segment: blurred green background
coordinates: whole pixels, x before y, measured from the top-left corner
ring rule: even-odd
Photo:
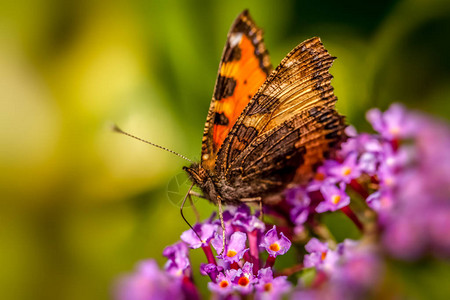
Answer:
[[[0,288],[3,299],[105,299],[110,297],[112,283],[118,274],[131,270],[138,260],[153,257],[164,263],[161,253],[166,245],[174,243],[187,227],[179,215],[179,208],[167,196],[167,190],[186,162],[170,154],[111,132],[108,127],[113,122],[134,134],[170,148],[194,159],[199,158],[203,127],[226,34],[235,17],[247,7],[257,24],[265,30],[265,40],[275,66],[298,42],[319,35],[331,54],[338,57],[332,69],[339,110],[360,129],[369,129],[363,118],[366,109],[377,106],[383,109],[396,100],[448,120],[450,113],[450,1],[436,0],[375,1],[371,2],[322,0],[318,1],[192,1],[184,0],[110,1],[0,0],[0,193]],[[203,218],[216,208],[201,200],[197,202]],[[203,260],[199,251],[193,253],[195,261]],[[187,217],[194,221],[194,215],[187,209]]]

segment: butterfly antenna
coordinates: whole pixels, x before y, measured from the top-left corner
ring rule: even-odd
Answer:
[[[153,146],[171,153],[176,155],[192,163],[194,163],[195,162],[186,157],[174,151],[159,145],[153,143],[146,140],[140,138],[124,131],[114,124],[112,127],[112,130],[118,133],[120,133],[135,139]]]

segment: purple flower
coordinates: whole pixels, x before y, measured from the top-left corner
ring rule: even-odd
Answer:
[[[395,219],[388,223],[382,237],[382,241],[384,246],[391,255],[397,258],[408,260],[413,260],[418,258],[424,251],[427,244],[427,236],[423,220],[413,213],[414,214],[403,214]]]
[[[324,243],[320,242],[317,238],[311,238],[307,244],[305,246],[306,251],[311,254],[305,255],[304,260],[304,266],[307,268],[313,267],[317,267],[321,265],[327,256],[328,252],[329,252],[328,243]]]
[[[377,167],[383,154],[383,146],[378,136],[363,133],[355,137],[350,138],[344,143],[342,145],[340,153],[342,157],[346,158],[346,162],[340,164],[346,166],[352,170],[356,170],[354,174],[350,176],[351,179],[356,178],[361,175],[362,172],[371,175],[371,176],[376,174]],[[350,173],[349,169],[341,169],[340,173]],[[336,175],[339,175],[338,171]],[[358,156],[359,158],[355,160]],[[347,178],[347,182],[349,182]]]
[[[377,172],[377,176],[379,180],[382,187],[386,187],[391,189],[397,186],[399,181],[402,176],[398,174],[401,173],[406,167],[408,165],[412,155],[409,153],[405,147],[402,147],[395,152],[390,144],[384,144],[384,150],[380,159],[380,163]]]
[[[214,237],[214,233],[218,230],[218,225],[206,222],[201,224],[196,224],[193,228],[195,232],[191,229],[188,230],[182,233],[181,240],[188,244],[190,248],[195,249],[205,245]],[[197,235],[197,234],[201,237],[201,241]]]
[[[336,252],[341,256],[347,259],[349,257],[355,252],[359,249],[360,245],[361,242],[359,241],[349,239],[345,239],[344,241],[336,245]]]
[[[255,285],[256,293],[256,299],[281,299],[283,295],[289,292],[291,288],[291,283],[288,281],[286,276],[279,276],[274,279],[273,274],[271,268],[265,268],[258,271],[258,276],[259,282]]]
[[[171,246],[166,247],[163,252],[163,255],[168,258],[168,260],[165,265],[165,270],[169,273],[176,276],[189,275],[190,271],[190,264],[188,254],[188,249],[185,243],[179,242]],[[184,274],[186,270],[188,274]]]
[[[232,263],[233,262],[239,262],[242,258],[245,253],[249,250],[246,246],[246,242],[247,238],[246,234],[241,232],[234,232],[231,236],[229,241],[230,242],[226,243],[225,250],[223,254],[218,256],[219,258],[223,259],[228,262]],[[211,242],[217,253],[221,253],[223,246],[222,235],[216,233],[215,237]]]
[[[357,160],[357,153],[353,152],[348,155],[342,163],[337,162],[332,160],[326,161],[325,166],[327,170],[327,174],[335,178],[338,182],[342,181],[348,183],[353,179],[359,177],[361,173],[358,167]]]
[[[364,152],[360,157],[358,161],[358,166],[357,166],[361,172],[363,172],[372,176],[376,174],[377,167],[378,163],[378,159],[376,154],[371,152]]]
[[[291,242],[281,231],[280,234],[281,237],[278,237],[278,234],[276,230],[276,226],[274,224],[273,228],[268,231],[263,238],[263,240],[261,244],[260,243],[260,247],[264,247],[269,254],[270,256],[275,257],[285,254],[289,249],[291,246]]]
[[[323,254],[327,251],[320,263],[316,263],[315,268],[326,272],[318,272],[314,282],[321,284],[312,288],[305,287],[300,280],[299,285],[297,290],[291,299],[298,299],[295,297],[303,297],[307,299],[363,299],[370,298],[370,291],[376,288],[382,277],[382,266],[379,258],[370,247],[364,245],[360,242],[346,239],[344,242],[337,245],[335,250],[329,250],[326,243],[321,243],[316,239],[312,239],[305,247],[308,252]],[[332,260],[327,261],[332,254],[334,256]],[[318,286],[318,289],[313,288]]]
[[[170,300],[183,298],[182,286],[182,282],[181,278],[169,276],[167,273],[161,271],[154,260],[146,260],[148,261],[143,261],[138,264],[137,269],[133,274],[127,275],[120,279],[116,288],[115,295],[115,299],[122,300],[136,300],[159,299],[163,299]]]
[[[323,254],[321,253],[326,253],[328,250],[328,243],[324,242],[320,242],[317,238],[311,238],[307,244],[305,246],[306,251],[310,253],[314,253],[317,252]]]
[[[429,230],[430,236],[430,242],[435,254],[444,258],[450,258],[450,236],[448,233],[450,226],[450,205],[448,202],[447,205],[437,205],[429,210],[428,221]]]
[[[385,214],[391,212],[391,211],[393,207],[393,196],[391,191],[387,189],[383,189],[370,194],[366,201],[369,207],[371,208],[375,211],[381,214]]]
[[[320,213],[328,211],[335,211],[350,204],[350,198],[345,192],[345,184],[341,183],[339,188],[332,184],[326,184],[321,187],[321,192],[324,198],[324,201],[320,202],[316,208],[316,212]]]
[[[382,152],[382,147],[379,136],[365,133],[362,133],[358,135],[350,138],[342,144],[339,154],[343,157],[346,157],[353,153],[362,154],[360,153],[368,152],[376,154]]]
[[[324,296],[320,294],[323,293],[323,290],[318,290],[308,289],[310,290],[303,289],[299,289],[295,291],[294,292],[289,299],[294,300],[300,299],[303,300],[313,300],[332,299],[341,300],[337,298],[330,298],[322,297]]]
[[[346,261],[342,263],[342,264],[332,276],[333,276],[331,280],[335,280],[349,287],[354,290],[366,290],[376,283],[377,279],[380,277],[381,269],[380,263],[377,257],[371,253],[359,250],[357,251],[352,251],[352,254],[348,256]]]
[[[208,285],[209,290],[217,293],[224,296],[229,294],[234,291],[233,290],[233,285],[232,281],[237,271],[233,269],[225,271],[225,275],[224,273],[219,273],[217,277],[215,282],[209,282]]]
[[[396,173],[393,172],[393,170],[385,165],[381,165],[381,166],[378,171],[378,178],[380,181],[380,185],[384,188],[392,189],[396,186],[398,185],[398,181],[399,177]]]
[[[421,175],[426,174],[426,177],[418,175],[418,179],[422,181],[421,184],[424,188],[424,192],[436,199],[450,199],[450,154],[448,150],[450,147],[450,126],[437,120],[431,120],[430,118],[416,114],[411,114],[411,116],[418,124],[419,128],[414,138],[415,144],[415,155],[416,159],[415,166]],[[418,180],[414,180],[414,184],[418,184]]]
[[[369,110],[366,115],[367,120],[369,121],[375,130],[381,134],[381,136],[389,140],[395,140],[399,139],[410,138],[413,134],[416,128],[413,121],[409,118],[408,118],[406,109],[400,104],[392,104],[386,112],[382,113],[380,110],[376,109]]]
[[[202,263],[200,266],[200,274],[204,276],[208,275],[214,283],[219,273],[223,271],[223,267],[219,266],[216,265],[212,263],[206,264]]]
[[[348,136],[350,138],[356,137],[358,134],[358,132],[356,128],[352,125],[349,125],[345,128],[344,132],[345,131],[346,136]]]
[[[258,230],[259,232],[263,232],[265,229],[265,225],[263,221],[261,220],[256,216],[251,214],[250,208],[246,205],[241,205],[237,210],[232,220],[231,219],[231,224],[241,229],[246,232],[250,233],[254,230]]]
[[[450,184],[450,155],[448,151],[450,148],[450,126],[438,120],[433,120],[425,116],[415,114],[411,114],[415,121],[421,125],[415,137],[417,155],[420,159],[420,166],[421,170],[427,173],[427,184],[432,185],[440,190],[446,191],[446,195],[448,199],[450,188],[442,189],[443,186]]]
[[[346,299],[363,299],[370,298],[370,290],[375,291],[383,274],[383,266],[379,257],[371,246],[364,244],[359,241],[347,240],[337,246],[338,250],[340,254],[340,258],[333,271],[329,273],[329,288]]]
[[[306,188],[306,192],[318,191],[322,185],[326,182],[331,182],[329,181],[335,182],[333,178],[328,177],[327,174],[325,166],[324,167],[323,165],[318,167],[315,173],[314,177],[308,184]]]
[[[286,201],[294,207],[290,211],[290,217],[294,224],[298,225],[302,225],[307,219],[309,215],[310,206],[311,200],[310,198],[304,189],[300,187],[296,187],[286,191]]]
[[[237,271],[234,277],[233,282],[236,290],[245,295],[249,294],[254,291],[253,290],[253,286],[256,280],[256,278],[254,278],[253,271],[253,264],[246,262],[242,268]]]

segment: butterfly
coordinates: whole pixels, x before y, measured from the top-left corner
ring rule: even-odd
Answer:
[[[331,155],[338,145],[345,137],[345,120],[335,109],[336,98],[330,83],[332,76],[328,71],[335,59],[325,49],[320,39],[316,37],[303,42],[296,47],[283,59],[278,67],[272,70],[268,52],[264,44],[262,30],[256,26],[249,13],[246,9],[236,19],[230,29],[222,56],[212,99],[206,120],[202,142],[201,161],[184,168],[193,183],[201,189],[202,196],[218,206],[223,229],[222,205],[237,205],[248,202],[257,201],[263,204],[275,204],[282,199],[282,191],[291,184],[305,182],[313,176],[315,168],[327,157]]]

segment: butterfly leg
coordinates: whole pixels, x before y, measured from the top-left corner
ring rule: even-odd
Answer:
[[[190,192],[190,196],[191,194],[192,196],[204,199],[205,199],[207,198],[203,195],[197,192],[191,190]]]
[[[259,216],[260,220],[263,221],[264,215],[262,204],[262,199],[260,199],[259,204],[260,215]]]
[[[222,203],[221,198],[220,196],[217,197],[219,212],[219,216],[221,224],[222,230],[222,238],[223,246],[221,251],[219,255],[219,256],[223,254],[224,253],[226,241],[225,228],[223,217]]]
[[[189,201],[196,217],[196,222],[199,223],[200,221],[200,216],[198,211],[195,206],[191,196],[194,195],[196,195],[192,192],[194,191],[190,191],[188,194]]]
[[[243,198],[239,200],[246,203],[257,202],[259,203],[259,210],[260,214],[259,216],[260,220],[263,220],[263,213],[262,202],[262,198],[260,197],[256,197],[252,198]]]
[[[192,184],[188,191],[188,192],[184,198],[180,208],[180,212],[183,219],[196,235],[199,239],[201,242],[202,240],[200,236],[194,229],[190,223],[188,222],[183,213],[183,209],[188,196],[190,200],[190,193],[194,185],[195,184]]]

